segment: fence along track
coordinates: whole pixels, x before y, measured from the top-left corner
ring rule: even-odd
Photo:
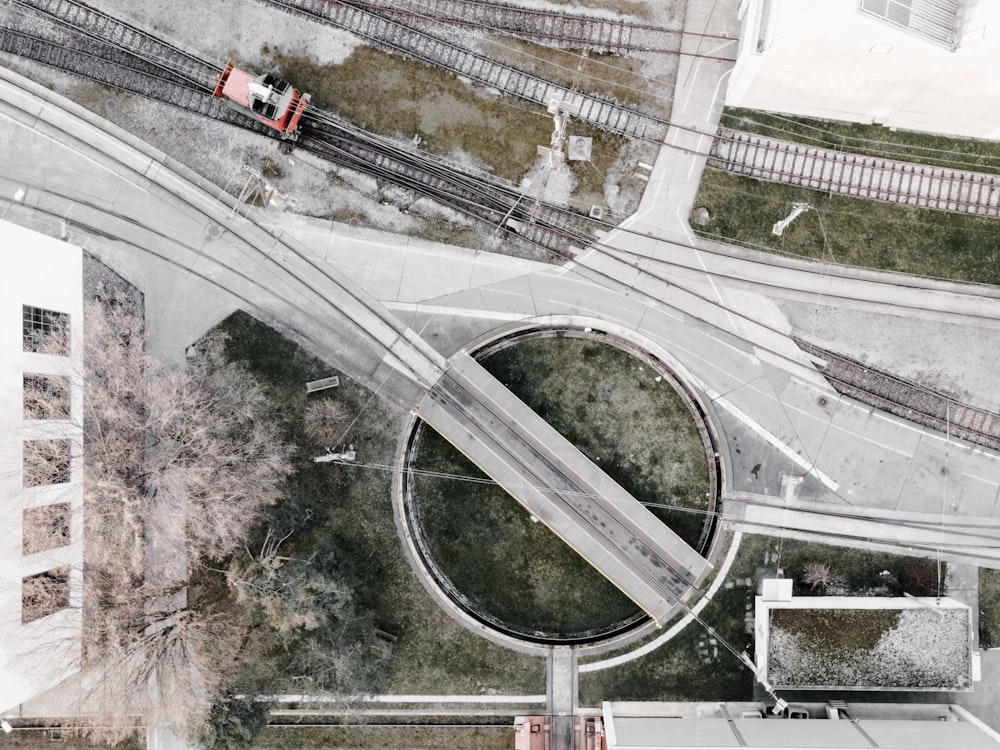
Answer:
[[[576,118],[601,129],[624,136],[663,142],[669,122],[601,97],[576,93],[571,97],[570,90],[503,63],[498,62],[422,31],[410,28],[392,20],[344,3],[327,0],[258,0],[263,3],[333,25],[352,32],[378,47],[443,69],[500,91],[547,107],[552,100],[572,99],[581,105]]]
[[[586,15],[575,12],[553,11],[498,2],[485,2],[478,0],[343,0],[347,3],[409,25],[442,22],[504,33],[552,46],[622,54],[639,51],[676,52],[680,49],[681,30],[652,25],[630,23],[624,19]]]
[[[722,129],[713,144],[709,164],[726,171],[763,180],[793,185],[835,194],[876,200],[923,208],[995,218],[1000,217],[1000,176],[991,174],[937,167],[849,153],[773,139],[744,132]]]
[[[994,450],[1000,450],[1000,415],[964,404],[952,398],[802,341],[797,341],[798,347],[824,361],[825,365],[819,369],[838,392],[907,420]]]

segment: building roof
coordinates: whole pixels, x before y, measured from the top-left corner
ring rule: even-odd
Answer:
[[[614,704],[605,704],[604,718],[609,750],[722,750],[730,748],[748,748],[752,750],[860,750],[874,748],[885,750],[941,750],[946,747],[964,750],[998,750],[1000,745],[995,736],[975,723],[964,720],[947,705],[939,705],[942,721],[937,715],[919,720],[902,717],[891,719],[864,718],[855,720],[818,718],[795,720],[772,717],[764,719],[729,719],[721,716],[701,717],[657,714],[655,707],[648,716],[630,715],[615,716]],[[629,712],[642,704],[630,704]]]

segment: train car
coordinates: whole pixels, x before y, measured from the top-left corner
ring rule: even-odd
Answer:
[[[228,63],[223,72],[219,75],[213,96],[224,100],[226,104],[236,109],[246,111],[261,122],[277,131],[287,140],[297,140],[299,123],[310,100],[310,95],[301,93],[286,82],[270,72],[256,77]]]

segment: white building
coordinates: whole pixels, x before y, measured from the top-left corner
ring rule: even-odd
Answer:
[[[0,531],[0,716],[16,716],[21,703],[50,688],[79,670],[81,656],[83,524],[82,449],[82,255],[81,249],[0,220],[0,393],[0,505],[3,521]],[[69,335],[64,350],[45,353],[33,352],[33,335],[68,326]],[[30,400],[33,387],[57,393],[61,413],[39,413]]]
[[[737,63],[728,86],[726,105],[825,119],[884,124],[889,127],[1000,141],[1000,76],[996,75],[1000,53],[1000,3],[995,0],[740,0],[741,37]]]
[[[743,748],[754,750],[871,750],[999,750],[1000,736],[961,706],[949,704],[919,704],[847,703],[836,701],[825,703],[797,704],[794,709],[800,720],[779,718],[768,713],[761,703],[604,703],[602,710],[606,750],[717,750]]]

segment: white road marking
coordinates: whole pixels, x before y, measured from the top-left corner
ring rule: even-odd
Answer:
[[[524,314],[486,311],[469,308],[461,308],[436,305],[426,305],[419,303],[385,301],[381,303],[388,309],[417,313],[435,314],[508,321],[519,321],[533,316]]]
[[[781,453],[819,480],[822,484],[835,493],[839,486],[837,482],[820,470],[811,462],[802,457],[776,436],[771,433],[741,410],[734,404],[703,383],[702,388],[708,397],[714,404],[723,408],[763,438]]]

